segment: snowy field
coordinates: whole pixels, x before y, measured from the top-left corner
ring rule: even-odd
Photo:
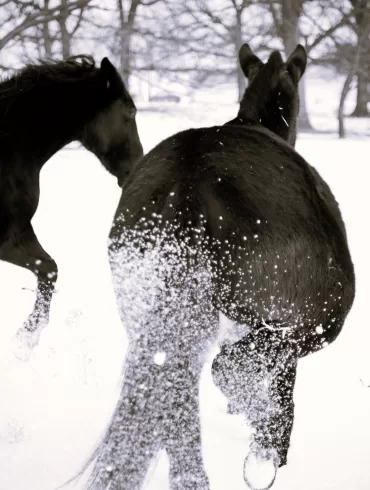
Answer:
[[[13,356],[13,336],[33,307],[36,280],[31,273],[0,261],[0,490],[54,490],[76,474],[93,450],[113,411],[118,394],[121,366],[126,344],[125,334],[116,310],[106,251],[107,236],[120,193],[115,180],[104,171],[95,157],[81,149],[65,149],[53,157],[42,170],[40,205],[33,222],[36,233],[44,247],[55,259],[59,267],[58,292],[53,299],[50,324],[43,332],[40,343],[26,363]],[[347,228],[350,246],[357,274],[357,297],[342,333],[334,344],[321,352],[300,361],[295,393],[296,416],[287,466],[279,471],[273,490],[370,490],[370,389],[364,386],[370,384],[370,327],[368,315],[370,263],[368,259],[369,237],[370,125],[369,121],[346,121],[352,136],[341,142],[334,133],[301,135],[296,148],[327,180],[339,202]],[[201,388],[201,404],[205,465],[211,481],[212,490],[246,490],[242,475],[243,461],[248,451],[248,428],[240,417],[226,414],[226,400],[212,384],[209,362],[205,368]],[[222,94],[223,104],[219,105],[210,97],[193,103],[170,106],[163,112],[142,107],[138,119],[139,132],[146,152],[164,138],[182,129],[222,123],[236,115],[236,104],[226,104],[228,95]],[[334,116],[339,84],[317,78],[313,72],[309,102],[313,123],[324,132],[336,128]],[[168,490],[166,458],[162,455],[152,469],[145,490]],[[80,490],[83,480],[66,488]],[[352,135],[361,132],[362,137]]]

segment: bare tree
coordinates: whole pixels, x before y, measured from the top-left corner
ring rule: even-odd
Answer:
[[[0,54],[5,61],[4,48],[28,56],[43,56],[50,57],[61,54],[65,58],[82,45],[95,54],[94,47],[102,47],[115,58],[128,87],[132,73],[139,78],[146,78],[179,82],[190,89],[201,84],[237,82],[239,101],[245,91],[245,78],[239,67],[237,53],[243,43],[248,42],[263,55],[265,51],[284,48],[287,56],[299,42],[304,43],[312,60],[328,60],[352,73],[355,59],[355,42],[347,37],[348,48],[340,38],[343,29],[350,31],[363,40],[354,76],[358,78],[359,105],[366,109],[367,99],[366,91],[368,71],[365,58],[369,50],[369,36],[363,37],[368,0],[106,0],[104,5],[95,0],[0,0]],[[300,83],[301,108],[300,128],[307,129],[311,127],[307,112],[304,83]],[[165,83],[161,80],[160,84],[165,91]]]
[[[187,11],[192,17],[197,25],[206,27],[207,36],[213,43],[217,38],[224,46],[222,52],[225,52],[225,48],[229,45],[228,56],[231,52],[238,85],[238,100],[240,101],[243,96],[246,86],[245,81],[245,77],[239,65],[238,58],[238,53],[240,48],[244,42],[253,42],[253,36],[258,34],[260,38],[268,33],[268,22],[264,22],[264,26],[258,23],[260,30],[255,29],[256,21],[252,22],[253,13],[252,8],[256,8],[256,2],[249,0],[227,0],[217,5],[217,2],[201,0],[194,0],[196,1],[187,3]],[[206,42],[207,49],[209,50],[213,48]]]
[[[187,1],[167,0],[164,5],[161,17],[157,23],[156,29],[151,33],[147,31],[145,34],[156,43],[157,49],[153,49],[149,46],[151,58],[151,67],[174,78],[187,77],[186,83],[193,85],[206,82],[215,78],[226,81],[238,80],[238,97],[240,101],[245,89],[245,78],[239,66],[237,53],[244,42],[257,43],[261,47],[269,34],[270,26],[266,20],[270,17],[267,9],[254,0],[191,0]]]
[[[363,51],[363,46],[368,43],[368,39],[370,35],[370,11],[366,10],[364,15],[363,26],[361,34],[358,38],[357,45],[355,49],[355,54],[350,65],[350,69],[345,81],[341,94],[338,112],[338,133],[340,138],[345,138],[344,117],[344,105],[345,101],[350,89],[351,83],[355,75],[359,72],[359,68]]]
[[[10,42],[18,39],[29,29],[37,26],[46,22],[57,21],[65,15],[63,4],[50,8],[47,3],[42,6],[37,2],[25,2],[18,0],[6,1],[6,5],[10,7],[5,20],[6,27],[3,22],[3,27],[0,39],[0,49],[2,49]],[[76,0],[72,2],[68,2],[67,10],[68,14],[87,6],[91,0]],[[2,6],[5,6],[5,2],[3,2]],[[6,32],[3,31],[8,28]]]
[[[129,87],[130,77],[132,70],[133,57],[132,46],[132,41],[135,33],[138,32],[137,19],[138,13],[140,9],[152,7],[156,4],[160,3],[163,0],[129,0],[126,2],[123,0],[117,0],[117,7],[119,22],[118,30],[119,50],[119,60],[121,73],[127,87]]]
[[[369,0],[314,0],[321,10],[315,13],[315,18],[310,18],[311,24],[319,29],[315,39],[310,44],[309,49],[311,53],[318,44],[326,42],[326,46],[321,46],[321,52],[318,59],[326,63],[332,64],[339,72],[347,74],[340,96],[338,111],[339,136],[344,138],[344,107],[346,98],[352,86],[352,82],[356,76],[360,79],[359,74],[363,74],[365,81],[369,74],[366,65],[366,58],[369,54],[368,50],[370,34],[368,30],[370,11],[370,5]],[[332,19],[330,28],[325,30],[325,23],[320,25],[320,19]],[[368,100],[365,86],[362,103],[366,107]],[[361,90],[358,83],[358,95],[357,100],[360,98]],[[306,10],[305,15],[309,15]]]
[[[277,33],[283,41],[285,51],[287,55],[292,51],[297,43],[305,40],[305,46],[311,58],[315,50],[320,46],[320,59],[325,58],[325,54],[329,47],[324,44],[331,40],[336,48],[337,44],[335,37],[342,29],[352,25],[352,14],[349,0],[269,0],[270,9],[273,17]],[[299,125],[300,129],[310,129],[311,127],[306,106],[305,89],[304,78],[300,84],[300,97],[301,103]],[[307,28],[302,28],[303,23]],[[358,0],[367,2],[370,0]]]
[[[68,8],[69,0],[60,0],[60,5],[61,7],[60,14],[58,21],[60,32],[60,39],[62,55],[64,59],[70,57],[72,52],[71,48],[72,40],[75,35],[82,25],[84,19],[84,15],[89,5],[88,3],[82,6],[77,10],[70,12]]]

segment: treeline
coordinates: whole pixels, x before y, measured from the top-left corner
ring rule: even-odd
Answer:
[[[128,86],[133,77],[151,79],[149,74],[155,73],[165,81],[177,81],[190,89],[211,82],[216,76],[218,80],[235,81],[240,97],[245,88],[245,79],[238,66],[236,54],[243,42],[247,42],[262,55],[274,48],[290,53],[298,42],[304,45],[309,55],[310,63],[330,65],[346,77],[338,106],[340,131],[344,136],[343,109],[345,100],[351,85],[356,80],[357,101],[353,116],[368,117],[370,74],[370,0],[74,0],[0,0],[0,67],[3,73],[18,67],[29,59],[42,58],[60,58],[83,52],[98,56],[109,53],[119,68]],[[311,126],[306,108],[304,82],[301,87],[301,103],[300,126],[308,130]]]

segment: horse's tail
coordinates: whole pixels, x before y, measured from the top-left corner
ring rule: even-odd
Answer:
[[[89,469],[96,461],[101,451],[101,445],[105,438],[107,433],[108,429],[106,429],[103,434],[100,441],[96,444],[94,449],[91,455],[78,472],[78,473],[54,489],[55,490],[67,490],[71,484],[74,488],[85,476],[86,479],[86,473]],[[89,477],[84,485],[84,488],[89,488],[95,490],[94,487],[88,487],[92,479],[94,474],[94,469],[92,472],[92,476]]]
[[[109,464],[105,462],[104,449],[111,439],[111,429],[117,414],[117,410],[121,401],[122,393],[114,413],[104,428],[100,437],[88,459],[84,463],[80,470],[72,477],[61,485],[53,490],[67,490],[68,485],[73,485],[73,489],[80,481],[85,480],[82,487],[86,490],[106,490],[106,486],[102,486],[98,479],[104,465],[109,469]],[[127,362],[130,352],[128,352],[125,357],[124,364]]]

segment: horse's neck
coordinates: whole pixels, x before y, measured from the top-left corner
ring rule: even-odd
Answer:
[[[8,160],[23,161],[25,166],[35,166],[41,168],[47,160],[67,144],[77,139],[75,132],[75,123],[78,117],[77,111],[70,111],[70,105],[62,104],[46,103],[40,108],[36,102],[36,98],[27,101],[23,106],[19,101],[14,108],[11,103],[5,108],[8,112],[1,114],[1,103],[0,107],[0,154]]]
[[[34,134],[31,130],[28,134],[25,132],[15,132],[10,134],[0,135],[0,155],[7,160],[9,164],[17,162],[20,166],[23,163],[25,167],[41,168],[51,157],[67,144],[73,139],[57,137],[59,135],[45,137],[39,133]]]
[[[279,126],[274,127],[270,127],[269,130],[292,146],[293,148],[295,144],[295,131],[293,127],[289,125],[294,123],[291,123],[288,120],[284,119],[284,124],[287,124],[288,126],[287,128],[283,127],[282,124],[277,125]]]
[[[281,129],[279,135],[279,131],[276,132],[278,135],[294,148],[295,147],[296,137],[297,117],[292,116],[292,117],[287,116],[286,118],[283,114],[281,114],[281,118],[282,122],[281,121],[279,125]]]
[[[296,137],[296,125],[297,117],[294,112],[294,106],[290,99],[283,100],[281,108],[276,101],[267,106],[263,98],[263,92],[254,92],[256,93],[249,92],[249,97],[246,97],[247,91],[241,102],[237,118],[227,124],[242,124],[262,126],[287,142],[294,148]]]
[[[272,131],[287,142],[293,147],[295,146],[297,121],[298,114],[295,108],[294,102],[289,97],[285,97],[280,103],[276,103],[275,112],[276,120],[277,121],[273,120],[273,127],[269,127]]]
[[[237,117],[225,123],[224,125],[231,125],[248,126],[259,125],[259,122],[254,120],[250,118],[245,118],[241,116],[238,115]]]
[[[253,127],[262,128],[271,132],[271,133],[287,142],[288,144],[294,148],[295,144],[295,128],[292,126],[289,132],[280,131],[278,127],[269,127],[263,124],[263,122],[258,121],[251,119],[253,118],[248,118],[239,114],[237,117],[231,120],[224,124],[224,126],[238,126]],[[289,122],[288,125],[289,128]]]

